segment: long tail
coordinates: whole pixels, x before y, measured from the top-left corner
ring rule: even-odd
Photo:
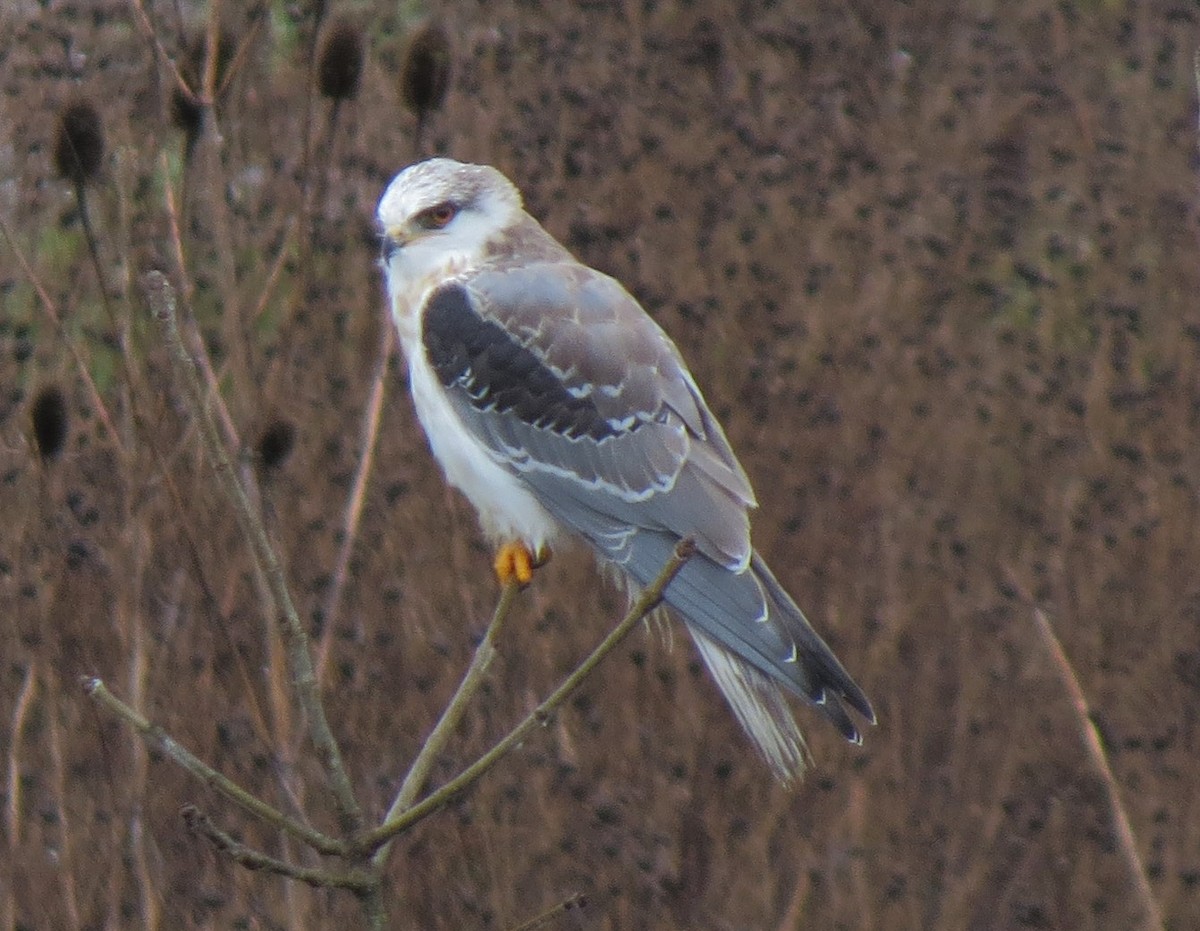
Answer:
[[[685,621],[719,687],[725,695],[735,715],[781,780],[788,782],[802,774],[808,757],[805,743],[782,691],[786,690],[804,699],[826,716],[846,739],[859,744],[862,735],[846,709],[851,707],[870,723],[876,722],[872,705],[756,552],[747,570],[737,574],[700,554],[689,561],[665,592],[664,599]],[[669,554],[672,541],[665,535],[641,532],[631,541],[622,568],[641,584],[646,584],[655,576]]]
[[[779,686],[752,666],[702,633],[697,625],[688,624],[688,628],[705,662],[739,722],[782,783],[789,784],[801,777],[811,759],[801,732]]]

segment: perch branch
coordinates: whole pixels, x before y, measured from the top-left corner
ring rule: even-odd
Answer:
[[[685,540],[680,542],[655,581],[640,594],[622,620],[579,666],[575,668],[551,694],[507,735],[456,777],[411,807],[358,838],[353,845],[359,850],[374,851],[418,821],[443,806],[474,783],[526,737],[535,727],[545,724],[551,714],[632,629],[643,618],[661,603],[663,592],[695,552],[693,541]]]
[[[468,703],[482,682],[483,676],[495,654],[495,643],[520,589],[519,584],[513,581],[504,586],[490,623],[456,692],[418,754],[384,820],[389,822],[411,806],[421,789],[436,758],[463,717]],[[387,848],[385,844],[376,855],[377,863],[386,857]]]

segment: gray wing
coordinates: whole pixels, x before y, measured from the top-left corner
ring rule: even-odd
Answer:
[[[504,464],[544,496],[566,486],[581,503],[629,528],[652,527],[695,539],[702,553],[730,568],[743,568],[751,558],[747,509],[754,505],[753,492],[724,435],[667,336],[615,280],[576,263],[556,262],[482,271],[434,290],[423,312],[422,342],[428,358],[465,426]]]
[[[750,545],[747,510],[755,504],[749,482],[671,341],[616,281],[576,263],[552,262],[482,271],[439,288],[430,297],[423,315],[422,339],[426,354],[466,428],[508,469],[521,476],[544,506],[640,585],[653,581],[680,539],[692,537],[700,551],[668,587],[664,600],[682,616],[740,720],[782,776],[802,769],[803,742],[776,684],[816,704],[849,740],[859,736],[842,703],[875,720],[868,701]]]

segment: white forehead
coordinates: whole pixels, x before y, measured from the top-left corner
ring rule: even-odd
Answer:
[[[421,211],[445,202],[453,202],[463,209],[475,209],[485,213],[508,213],[521,208],[521,197],[515,186],[499,171],[489,166],[464,163],[445,158],[433,158],[407,167],[392,180],[381,199],[378,208],[378,218],[384,228],[397,227]]]

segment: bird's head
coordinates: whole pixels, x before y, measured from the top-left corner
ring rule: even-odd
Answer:
[[[411,282],[435,273],[444,273],[455,263],[475,264],[485,252],[488,244],[516,221],[522,212],[521,197],[514,185],[497,170],[488,166],[467,164],[444,158],[434,158],[413,165],[400,172],[389,185],[379,203],[377,214],[383,238],[383,265],[390,278],[398,274]]]

